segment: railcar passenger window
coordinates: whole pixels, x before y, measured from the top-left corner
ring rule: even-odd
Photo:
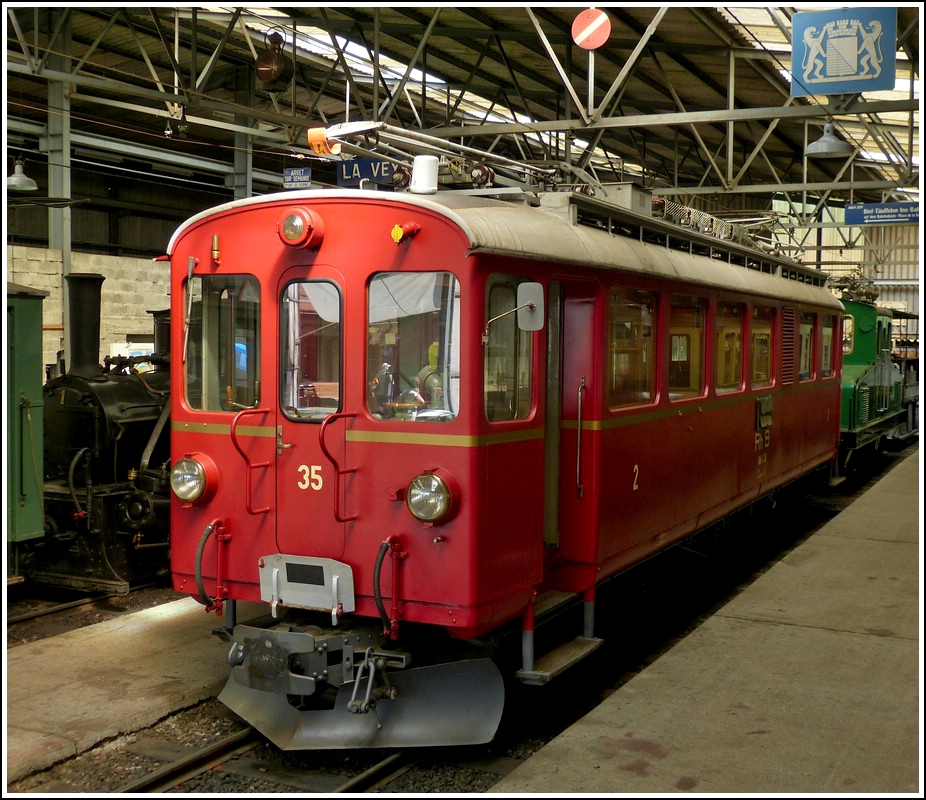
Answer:
[[[186,312],[183,355],[186,399],[192,408],[205,411],[236,411],[257,406],[260,400],[260,288],[257,279],[252,276],[233,275],[229,276],[194,276],[186,284]]]
[[[282,295],[280,315],[281,331],[280,345],[281,349],[280,402],[284,414],[294,421],[318,421],[337,411],[341,403],[341,376],[342,350],[340,294],[336,285],[326,281],[297,281],[287,285]]]
[[[486,303],[486,322],[494,320],[489,327],[488,341],[484,348],[484,408],[487,420],[494,421],[521,419],[527,417],[531,411],[533,394],[533,332],[520,330],[517,323],[517,315],[510,312],[517,308],[517,289],[521,279],[507,278],[495,278],[488,284]]]
[[[813,376],[814,325],[815,321],[815,315],[810,313],[802,313],[800,317],[800,330],[799,335],[800,349],[799,360],[799,380],[804,381],[811,380]]]
[[[717,393],[726,393],[739,390],[742,386],[742,360],[743,310],[741,305],[729,303],[718,303],[717,307],[715,328],[716,332],[717,360],[716,389]]]
[[[460,390],[460,289],[457,279],[448,272],[422,272],[418,273],[381,273],[371,279],[368,290],[367,379],[367,407],[373,418],[421,422],[451,421],[458,415]]]
[[[769,307],[754,307],[752,311],[751,350],[751,384],[753,388],[757,388],[772,385],[772,335],[774,315],[774,309]]]
[[[703,380],[704,324],[705,317],[703,301],[693,297],[674,295],[671,300],[669,326],[670,336],[670,370],[669,377],[670,399],[682,399],[701,395]]]
[[[651,293],[613,286],[610,293],[609,316],[608,401],[611,408],[650,403],[654,398],[655,373],[654,350],[654,335],[656,316],[656,297]]]
[[[834,356],[833,345],[835,338],[836,317],[833,315],[825,315],[823,319],[821,363],[821,370],[823,377],[831,377],[834,373]]]

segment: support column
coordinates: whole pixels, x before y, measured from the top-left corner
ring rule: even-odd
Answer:
[[[71,198],[71,135],[70,112],[70,84],[58,81],[48,81],[48,111],[47,134],[41,148],[45,150],[48,161],[48,192],[50,197]],[[67,277],[71,270],[72,211],[70,206],[48,209],[49,248],[61,252],[62,265],[61,286],[65,363],[70,356],[68,296]],[[64,17],[48,59],[48,69],[66,74],[71,72],[71,39],[70,12],[67,8],[53,10],[44,18],[49,35],[56,30],[60,19]]]
[[[233,182],[233,191],[234,199],[242,199],[251,197],[253,193],[252,179],[253,163],[252,137],[248,133],[236,131],[234,135]],[[243,67],[236,72],[236,103],[248,107],[253,107],[254,97],[254,83],[253,70]],[[236,116],[235,121],[236,126],[257,125],[255,121],[244,117]]]

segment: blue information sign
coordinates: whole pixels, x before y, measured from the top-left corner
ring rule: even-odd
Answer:
[[[378,159],[370,158],[358,158],[338,163],[338,186],[358,186],[364,180],[379,184],[392,185],[393,163]]]
[[[859,203],[847,205],[845,211],[845,223],[849,225],[880,224],[903,224],[908,223],[919,224],[919,204],[915,202],[902,202],[900,203],[873,203],[869,204]]]
[[[896,7],[873,8],[840,8],[824,11],[794,14],[792,21],[792,96],[844,94],[895,89],[896,27]]]

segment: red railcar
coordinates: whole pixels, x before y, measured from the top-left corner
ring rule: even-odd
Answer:
[[[283,749],[474,743],[492,739],[503,707],[503,679],[487,648],[499,632],[513,630],[522,644],[517,678],[539,685],[598,644],[594,618],[595,589],[602,581],[796,479],[833,463],[839,444],[840,305],[819,273],[752,246],[731,228],[718,237],[663,205],[651,215],[573,193],[320,191],[280,193],[231,203],[196,215],[177,230],[168,247],[172,266],[172,567],[174,586],[222,613],[232,600],[266,603],[277,621],[272,627],[229,624],[231,674],[221,699]],[[534,625],[565,603],[585,603],[584,625],[559,650],[535,654]]]

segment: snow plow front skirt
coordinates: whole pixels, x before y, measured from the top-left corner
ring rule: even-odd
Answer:
[[[285,694],[248,687],[246,676],[235,673],[243,667],[235,667],[218,699],[282,750],[442,746],[486,743],[494,738],[504,707],[504,682],[496,666],[488,659],[476,659],[389,672],[389,681],[396,690],[394,699],[381,699],[367,713],[354,713],[350,708],[355,683],[347,683],[339,688],[333,709],[301,710],[291,705]],[[358,687],[362,696],[365,686]]]

